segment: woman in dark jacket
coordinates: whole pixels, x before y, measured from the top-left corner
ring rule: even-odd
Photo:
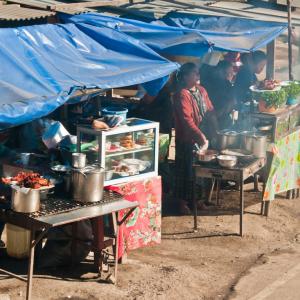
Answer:
[[[230,115],[234,108],[236,104],[233,83],[232,83],[235,72],[232,63],[224,60],[220,61],[211,75],[210,80],[203,84],[204,88],[206,89],[210,99],[216,111],[217,116],[219,121],[219,125],[220,129],[228,128],[232,123]]]

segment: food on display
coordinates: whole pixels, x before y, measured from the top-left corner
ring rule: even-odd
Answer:
[[[277,80],[264,80],[260,82],[259,82],[257,86],[257,89],[262,90],[273,90],[280,85],[280,82]]]
[[[135,144],[133,140],[133,138],[131,134],[126,134],[125,136],[121,137],[120,142],[120,146],[121,146],[127,149],[131,149],[134,148]]]
[[[50,182],[49,180],[42,177],[39,173],[27,172],[19,172],[16,177],[2,178],[2,182],[6,184],[14,184],[20,187],[30,188],[34,189],[38,189],[42,187],[48,187],[50,186]]]
[[[92,124],[92,127],[95,129],[109,129],[109,127],[105,122],[98,120],[94,120]]]
[[[146,136],[143,134],[141,134],[138,138],[136,142],[138,142],[136,143],[142,146],[146,146],[148,144],[148,140]]]

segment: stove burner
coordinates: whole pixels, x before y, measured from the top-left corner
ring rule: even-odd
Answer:
[[[77,202],[71,199],[67,199],[58,197],[50,197],[41,201],[41,207],[39,211],[32,213],[28,214],[31,218],[36,218],[64,213],[78,209],[97,205],[101,204],[105,204],[117,201],[123,200],[123,196],[117,193],[110,191],[104,191],[104,196],[102,200],[98,202],[85,203]]]

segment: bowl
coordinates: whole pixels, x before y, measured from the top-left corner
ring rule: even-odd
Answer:
[[[219,162],[220,166],[227,168],[231,168],[235,166],[237,163],[237,157],[232,155],[219,155],[218,157],[217,155],[218,164]]]

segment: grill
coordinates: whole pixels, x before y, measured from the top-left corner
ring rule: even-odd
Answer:
[[[60,197],[55,197],[57,196],[46,198],[48,199],[41,200],[41,209],[36,212],[27,215],[32,218],[36,218],[48,216],[55,215],[72,211],[82,208],[94,206],[101,204],[106,204],[118,201],[123,200],[122,195],[111,191],[104,191],[104,196],[102,200],[98,202],[85,203],[77,202],[73,200]]]
[[[200,165],[204,167],[205,168],[219,169],[226,170],[226,169],[231,170],[243,169],[248,167],[249,165],[256,164],[260,164],[261,162],[262,161],[258,159],[253,157],[253,158],[245,160],[242,160],[238,159],[237,163],[234,167],[230,168],[224,168],[219,165],[217,161],[209,162],[196,162],[195,165]]]

